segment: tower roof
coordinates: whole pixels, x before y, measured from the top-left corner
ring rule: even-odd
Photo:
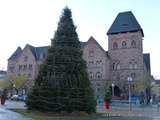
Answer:
[[[107,33],[107,35],[112,34],[123,33],[128,32],[132,32],[141,31],[143,38],[144,36],[143,31],[141,27],[135,17],[131,11],[129,11],[125,12],[119,13],[111,26]]]
[[[20,48],[19,46],[13,54],[12,54],[8,60],[13,60],[17,59],[22,52],[21,46]]]

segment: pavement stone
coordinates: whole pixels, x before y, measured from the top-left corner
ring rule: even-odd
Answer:
[[[13,101],[7,100],[5,103],[5,105],[0,105],[0,120],[33,120],[31,118],[27,118],[15,112],[13,112],[10,110],[8,109],[14,109],[12,108],[19,109],[26,109],[25,104],[24,102],[18,101]]]
[[[27,118],[17,113],[11,111],[4,107],[5,106],[0,106],[0,120],[33,120],[31,118]]]
[[[103,108],[102,110],[100,109],[99,109],[100,111],[98,112],[104,113],[104,117],[102,118],[97,118],[93,120],[160,120],[160,112],[157,111],[156,108],[151,107],[147,107],[142,110],[142,108],[135,107],[132,112],[129,112],[127,107],[119,107],[113,106],[115,107],[111,107],[111,109],[107,111]],[[5,105],[4,106],[0,105],[0,120],[34,120],[30,118],[27,118],[15,112],[8,110],[13,108],[22,109],[26,109],[25,104],[24,102],[16,101],[6,101]],[[66,120],[69,120],[67,119],[63,118]],[[110,114],[105,114],[108,113]],[[87,120],[89,120],[88,118]],[[107,117],[108,116],[110,117]]]

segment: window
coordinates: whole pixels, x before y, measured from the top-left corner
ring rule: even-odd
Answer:
[[[93,61],[89,61],[88,64],[89,66],[94,64],[94,62]]]
[[[22,69],[22,65],[19,65],[19,71],[23,70]]]
[[[120,62],[113,63],[113,67],[112,65],[113,70],[120,70]]]
[[[97,92],[100,92],[100,88],[97,88]]]
[[[32,64],[29,64],[29,70],[32,70]]]
[[[95,51],[91,50],[89,52],[89,57],[93,57],[94,56],[94,52]]]
[[[131,43],[131,47],[134,48],[136,48],[136,42],[133,40]]]
[[[134,80],[136,78],[136,74],[135,73],[131,73],[131,76]]]
[[[96,85],[100,87],[101,86],[98,82]]]
[[[27,69],[27,65],[23,65],[23,70],[26,70]]]
[[[28,60],[28,56],[24,56],[24,61],[26,62]]]
[[[113,44],[113,49],[118,49],[118,45],[115,41]]]
[[[28,78],[32,78],[32,74],[29,73],[28,76]]]
[[[46,57],[45,53],[43,53],[40,55],[40,59],[44,59]]]
[[[129,64],[129,69],[133,69],[133,65],[131,61]]]
[[[92,79],[94,78],[94,76],[93,72],[90,72],[89,74],[89,78]]]
[[[127,48],[127,45],[125,41],[123,41],[122,44],[122,48]]]
[[[117,70],[120,70],[120,64],[118,62],[117,66]]]
[[[10,66],[9,69],[11,72],[14,72],[15,67],[14,66]]]
[[[137,63],[135,61],[134,65],[134,69],[137,69]]]
[[[112,67],[114,71],[115,69],[116,71],[116,64],[114,62]]]
[[[99,72],[96,73],[96,78],[100,79],[101,77],[102,79],[102,74]]]
[[[103,62],[101,60],[97,60],[96,63],[96,65],[99,65]]]
[[[132,59],[130,63],[129,61],[129,69],[137,69],[137,61],[136,63],[134,59]]]

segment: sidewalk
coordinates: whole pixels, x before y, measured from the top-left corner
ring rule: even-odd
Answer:
[[[7,109],[15,108],[20,109],[27,109],[23,106],[26,105],[22,102],[10,101],[6,101],[6,104],[4,105],[0,105],[0,120],[33,120],[31,118],[27,118],[15,112],[13,112]]]
[[[160,112],[158,112],[156,107],[149,106],[145,107],[141,108],[143,107],[136,107],[138,106],[134,107],[133,105],[132,110],[133,111],[129,111],[129,107],[125,106],[124,108],[124,106],[120,107],[121,106],[115,107],[117,106],[111,106],[109,110],[104,108],[105,107],[98,108],[97,112],[104,114],[104,116],[127,116],[131,117],[132,116],[143,117],[141,116],[153,118],[153,120],[160,120]]]
[[[0,107],[3,107],[9,109],[15,109],[13,108],[18,109],[26,109],[25,104],[24,102],[20,101],[15,101],[7,100],[5,103],[5,105],[0,105]]]

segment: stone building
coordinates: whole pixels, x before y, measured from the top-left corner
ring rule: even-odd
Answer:
[[[90,37],[87,42],[81,42],[81,46],[83,51],[83,57],[87,64],[89,79],[90,77],[91,84],[95,92],[96,97],[104,96],[105,92],[106,86],[110,86],[112,89],[111,84],[114,84],[114,96],[120,96],[123,94],[127,95],[128,83],[127,78],[132,76],[133,82],[137,80],[142,76],[146,75],[151,76],[150,65],[150,54],[143,54],[143,36],[144,38],[143,30],[132,13],[133,12],[127,12],[119,13],[115,20],[111,26],[107,33],[108,37],[108,51],[105,51],[93,37]],[[10,75],[19,75],[24,74],[28,76],[27,88],[29,88],[33,85],[33,81],[37,75],[39,69],[39,65],[43,63],[47,55],[47,51],[49,46],[43,47],[34,47],[27,44],[23,50],[19,46],[12,56],[8,60],[8,66],[7,73],[10,77]]]
[[[129,90],[127,90],[128,83],[127,79],[128,77],[132,77],[133,81],[138,79],[146,74],[150,74],[150,61],[149,54],[143,54],[143,36],[144,38],[143,30],[132,13],[133,12],[122,12],[124,13],[119,13],[115,20],[111,26],[107,33],[108,37],[108,55],[109,55],[111,59],[110,64],[110,79],[115,85],[117,89],[116,88],[116,93],[119,97],[120,95],[120,91],[124,93]]]
[[[34,83],[33,79],[34,80],[38,73],[39,67],[42,63],[46,57],[48,49],[48,46],[38,47],[34,47],[28,44],[27,44],[22,51],[21,47],[19,47],[17,49],[11,56],[8,60],[7,75],[8,76],[17,76],[26,75],[27,79],[27,80],[24,86],[26,89],[30,89]]]

